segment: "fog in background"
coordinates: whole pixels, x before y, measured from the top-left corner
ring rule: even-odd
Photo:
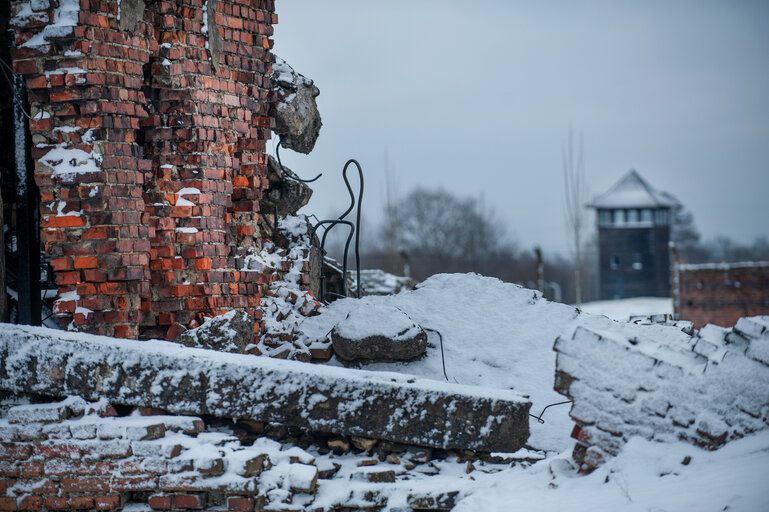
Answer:
[[[366,171],[365,220],[369,227],[381,220],[385,198],[385,153],[401,199],[417,186],[483,199],[521,248],[541,244],[546,252],[567,254],[561,150],[570,128],[583,135],[586,172],[591,196],[605,191],[629,169],[634,167],[654,186],[674,194],[693,215],[697,227],[705,239],[722,234],[744,243],[769,233],[769,2],[712,1],[632,2],[387,1],[382,2],[278,0],[274,51],[301,73],[313,79],[321,90],[318,101],[324,125],[311,155],[281,152],[284,162],[305,178],[324,172],[304,213],[327,217],[343,212],[348,202],[340,171],[347,158],[358,158]],[[373,229],[364,230],[363,238],[377,236]]]

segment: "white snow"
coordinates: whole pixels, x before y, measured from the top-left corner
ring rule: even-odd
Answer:
[[[363,298],[359,302],[356,307],[350,310],[345,318],[336,325],[336,330],[339,335],[349,340],[361,340],[374,336],[383,336],[396,341],[403,341],[412,340],[420,331],[411,319],[402,311],[395,307],[376,303]]]
[[[579,308],[584,312],[596,315],[603,315],[618,321],[627,321],[632,316],[646,316],[666,314],[672,315],[673,311],[673,304],[671,298],[658,297],[639,297],[624,299],[595,301],[584,303]]]
[[[88,72],[82,68],[76,67],[62,67],[64,68],[59,68],[52,70],[45,71],[45,76],[50,77],[51,75],[72,74],[84,74]]]
[[[738,262],[728,263],[724,262],[716,263],[694,264],[680,264],[678,268],[682,271],[715,270],[720,270],[727,271],[731,269],[762,267],[769,266],[769,261],[759,261],[757,262],[748,261],[744,262]]]
[[[74,28],[78,23],[78,15],[80,8],[80,4],[79,0],[59,0],[58,5],[55,9],[53,23],[47,25],[37,34],[21,45],[21,47],[34,47],[39,48],[48,46],[50,42],[50,38],[63,37],[72,34]],[[27,8],[32,2],[25,2],[22,12],[28,17],[32,10],[31,6],[28,11]]]
[[[65,143],[55,145],[39,161],[53,169],[53,175],[60,175],[65,178],[75,174],[79,174],[99,172],[102,157],[95,146],[89,153],[83,150],[75,147],[68,147]],[[85,141],[85,133],[83,139]]]
[[[762,432],[734,442],[715,452],[706,451],[681,442],[659,443],[633,438],[616,457],[590,475],[577,477],[565,459],[551,458],[527,469],[512,468],[480,479],[454,510],[458,512],[526,510],[532,512],[562,510],[578,512],[655,511],[733,511],[755,512],[769,510],[769,495],[766,491],[766,476],[769,471],[769,432]],[[681,464],[687,456],[692,458],[688,465]]]
[[[446,372],[451,382],[478,386],[484,389],[512,389],[530,397],[533,404],[530,412],[538,416],[546,405],[563,401],[564,397],[554,391],[555,355],[552,349],[556,336],[583,323],[608,328],[614,323],[607,318],[583,314],[573,307],[544,300],[538,292],[492,278],[471,274],[439,274],[429,278],[413,290],[389,296],[370,296],[363,299],[339,299],[323,309],[319,316],[307,318],[299,325],[308,346],[326,339],[327,333],[364,299],[370,304],[397,307],[420,326],[438,330],[443,336]],[[569,405],[562,405],[548,409],[544,416],[545,423],[530,422],[531,436],[528,443],[534,448],[560,452],[572,443],[567,436],[573,425],[568,416]],[[400,372],[437,380],[444,380],[439,336],[428,331],[428,351],[424,359],[406,363],[377,363],[365,366],[367,370]],[[332,359],[331,364],[340,364]]]
[[[655,189],[642,178],[636,170],[632,169],[608,191],[594,199],[590,205],[594,208],[641,208],[674,207],[679,204],[677,200],[669,194]]]
[[[203,15],[203,19],[201,31],[204,35],[206,39],[205,40],[205,48],[209,50],[208,29],[208,0],[204,0],[202,8]]]

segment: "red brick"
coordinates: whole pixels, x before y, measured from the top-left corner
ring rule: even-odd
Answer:
[[[40,444],[35,446],[33,451],[35,455],[38,455],[46,459],[62,458],[67,459],[77,458],[80,457],[81,453],[78,447],[74,445],[60,444],[50,444],[44,445]]]
[[[107,228],[103,226],[97,226],[91,228],[82,234],[81,239],[87,240],[92,239],[103,239],[107,238]]]
[[[126,325],[118,325],[114,327],[114,336],[118,338],[136,338],[137,334],[135,330],[132,326]]]
[[[85,477],[81,478],[63,478],[61,481],[61,490],[68,493],[94,492],[105,491],[109,490],[111,487],[109,478],[89,477]]]
[[[69,506],[69,502],[68,498],[64,497],[46,497],[45,502],[46,508],[50,510],[58,510],[67,509]]]
[[[99,496],[95,498],[95,508],[98,510],[111,510],[119,508],[121,503],[121,499],[119,495],[109,495],[105,496]]]
[[[18,505],[18,510],[41,510],[43,503],[43,498],[38,496],[26,496],[21,499]]]
[[[19,460],[28,459],[32,453],[32,445],[22,444],[2,443],[0,446],[0,459],[6,459]]]
[[[85,218],[81,216],[72,216],[69,215],[65,216],[50,216],[44,217],[43,226],[45,228],[55,228],[78,227],[85,226],[86,222]]]
[[[231,497],[228,501],[228,510],[232,511],[241,512],[254,512],[254,500],[249,498],[241,497]]]
[[[85,510],[90,509],[94,507],[94,498],[87,496],[76,496],[71,498],[71,508],[77,510]]]
[[[210,270],[212,267],[212,259],[210,258],[199,258],[195,260],[195,267],[199,270]]]
[[[5,497],[0,497],[0,511],[14,511],[18,510],[17,506],[17,502],[15,498]]]
[[[21,464],[21,477],[34,477],[41,476],[43,471],[43,462],[27,462]]]
[[[172,509],[172,495],[154,495],[149,498],[148,503],[151,508],[157,510]]]
[[[205,507],[205,502],[204,495],[198,494],[180,494],[174,496],[174,508],[201,509]]]
[[[80,257],[76,257],[74,261],[74,265],[75,269],[79,269],[96,268],[99,266],[97,256],[82,256]]]

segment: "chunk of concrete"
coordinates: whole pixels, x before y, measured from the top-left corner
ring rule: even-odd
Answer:
[[[274,131],[281,137],[281,145],[301,153],[307,154],[312,151],[319,134],[322,123],[315,98],[321,93],[313,81],[298,73],[282,59],[276,55],[271,76],[274,83],[274,90],[276,94],[276,100],[271,110],[271,114],[275,119]]]
[[[0,330],[0,390],[64,397],[74,395],[93,401],[103,398],[114,404],[160,408],[172,414],[207,415],[223,418],[241,418],[299,427],[315,431],[445,449],[466,449],[488,452],[514,452],[524,445],[529,435],[528,414],[531,403],[513,391],[460,385],[384,372],[373,372],[183,347],[171,342],[126,340],[26,326],[4,324]]]
[[[371,362],[389,362],[413,360],[423,356],[426,352],[427,336],[424,330],[413,322],[403,311],[392,306],[361,301],[360,306],[350,311],[346,318],[337,324],[330,333],[334,350],[339,358],[346,361]]]
[[[209,318],[199,327],[181,333],[174,341],[189,347],[200,348],[225,352],[244,353],[247,346],[253,338],[255,322],[251,315],[243,311],[233,310],[224,314]]]

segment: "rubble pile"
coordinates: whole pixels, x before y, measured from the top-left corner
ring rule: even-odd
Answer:
[[[515,465],[526,465],[543,458],[545,454],[524,449],[512,454],[481,454],[436,450],[353,437],[314,436],[256,422],[204,421],[201,417],[169,415],[160,410],[147,408],[127,409],[113,406],[104,400],[90,403],[75,397],[52,403],[20,404],[19,397],[6,397],[0,409],[0,429],[4,443],[0,452],[0,470],[5,491],[0,499],[1,510],[77,509],[82,510],[149,510],[220,509],[239,511],[268,510],[380,510],[402,505],[401,510],[449,510],[473,479],[493,474]],[[442,490],[429,491],[431,479]]]
[[[712,325],[694,332],[690,322],[679,325],[632,325],[632,329],[603,329],[581,325],[556,340],[556,390],[574,400],[570,414],[576,423],[572,435],[578,442],[574,450],[574,458],[587,470],[598,467],[608,455],[615,455],[632,436],[669,442],[681,439],[709,449],[716,449],[729,441],[766,428],[769,424],[769,317],[741,318],[734,327],[727,329]]]

